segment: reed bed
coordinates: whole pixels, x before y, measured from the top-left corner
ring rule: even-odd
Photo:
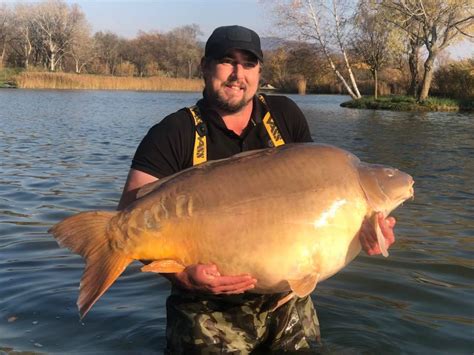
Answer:
[[[203,81],[199,79],[191,79],[160,77],[148,77],[144,78],[132,77],[123,77],[81,74],[59,73],[37,72],[23,72],[14,77],[18,88],[35,89],[66,89],[109,90],[125,90],[148,91],[202,91],[203,87]]]

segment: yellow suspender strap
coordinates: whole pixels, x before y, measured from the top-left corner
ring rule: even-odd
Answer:
[[[264,126],[272,142],[275,147],[285,144],[285,142],[272,116],[271,116],[269,108],[263,95],[259,94],[258,97],[265,107],[267,111],[265,115],[262,120]]]
[[[188,109],[192,116],[194,120],[195,126],[195,137],[193,153],[193,166],[203,163],[207,161],[207,150],[206,131],[200,128],[205,127],[200,114],[199,109],[196,105],[189,108]]]

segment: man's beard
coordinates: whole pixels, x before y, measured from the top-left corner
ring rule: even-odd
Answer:
[[[227,113],[235,113],[240,111],[253,99],[244,97],[239,101],[235,103],[231,103],[225,99],[220,95],[218,90],[217,92],[207,92],[207,98],[210,104]]]

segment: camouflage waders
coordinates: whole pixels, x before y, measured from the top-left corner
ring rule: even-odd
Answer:
[[[202,295],[174,289],[167,301],[167,328],[166,333],[168,354],[219,354],[224,353],[247,354],[253,351],[265,353],[269,351],[294,351],[313,347],[320,342],[319,324],[316,313],[310,297],[300,298],[295,297],[285,304],[272,312],[269,311],[282,296],[282,294],[266,295],[259,295],[247,293],[234,296],[224,296]]]

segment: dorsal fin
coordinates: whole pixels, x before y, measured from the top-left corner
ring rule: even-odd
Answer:
[[[164,184],[172,178],[173,178],[187,171],[192,168],[190,168],[181,171],[175,174],[165,177],[153,182],[147,184],[141,187],[138,191],[136,195],[137,199],[139,199],[147,195],[156,190],[162,185]]]
[[[158,188],[167,178],[164,178],[147,184],[141,187],[138,191],[136,195],[136,198],[139,199],[152,192]]]

